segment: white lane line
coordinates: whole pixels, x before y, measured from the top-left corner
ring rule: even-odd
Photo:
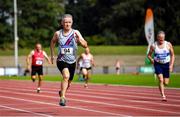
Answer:
[[[120,114],[108,112],[95,110],[91,109],[84,108],[71,106],[65,106],[65,108],[69,108],[79,110],[81,110],[93,112],[104,114],[115,116],[129,116],[127,115]],[[36,103],[41,104],[51,105],[56,106],[60,106],[57,104],[51,103],[39,101],[29,100],[30,99],[26,100],[28,99],[17,98],[6,96],[0,96],[2,98],[8,99],[6,98],[10,99],[23,101]],[[42,97],[50,97],[48,96],[39,96]],[[31,96],[33,95],[31,94],[30,94]]]
[[[113,88],[117,89],[115,91],[113,90],[107,90],[109,89],[108,86],[106,90],[98,89],[98,91],[109,92],[108,96],[109,95],[111,95],[111,93],[118,93],[120,92],[132,94],[133,93],[139,94],[148,95],[152,97],[153,95],[155,96],[157,95],[154,95],[152,91],[146,91],[146,93],[143,93],[133,89],[129,90],[129,92],[128,92],[124,89],[120,89],[120,87],[128,87],[133,88],[133,87],[137,88],[136,87],[141,89],[142,88],[151,88],[152,90],[156,88],[155,87],[143,86],[137,87],[139,86],[123,86],[119,85],[115,86],[111,85],[114,87],[109,87],[112,89]],[[172,92],[169,92],[167,96],[170,97],[171,100],[173,100],[172,97],[178,98],[179,96],[180,98],[180,95],[175,95],[170,93]],[[13,80],[15,81],[12,80],[12,84],[13,82],[17,82],[22,85],[23,82],[29,83],[30,86],[31,82],[29,81],[17,81]],[[59,82],[52,82],[44,81],[47,83],[44,85],[53,84],[55,84],[59,85]],[[92,91],[97,90],[93,88],[93,85],[96,86],[96,84],[92,84],[92,88],[87,89],[86,93],[88,93],[88,91]],[[171,88],[167,87],[166,89],[175,89],[180,90],[180,88]],[[55,85],[51,86],[52,88],[50,89],[54,90],[53,89],[54,88],[55,91],[56,90],[58,89],[54,87],[53,86]],[[75,88],[73,89],[77,88],[76,84],[77,85],[81,83],[73,83],[75,84]],[[29,85],[29,88],[32,88],[32,86],[30,87]],[[80,88],[83,88],[79,86],[77,86]],[[45,88],[43,89],[47,89],[49,88]],[[20,85],[15,85],[18,86]],[[118,89],[116,88],[119,87]],[[177,101],[179,101],[178,99]]]
[[[87,93],[85,94],[79,94],[83,91],[74,91],[74,90],[71,92],[75,92],[78,94],[68,93],[68,95],[71,95],[85,97],[90,97],[95,98],[106,99],[119,100],[119,98],[118,97],[114,98],[111,97],[107,98],[105,97],[112,96],[121,96],[126,97],[122,100],[128,101],[142,103],[146,103],[146,102],[150,104],[162,105],[171,106],[180,107],[180,105],[161,103],[160,98],[151,96],[147,97],[143,96],[130,95],[126,94],[118,94],[102,93],[98,93],[94,92],[90,93],[91,92],[84,92],[82,93]],[[34,91],[32,90],[26,89],[22,89],[8,88],[3,87],[1,88],[6,90],[9,89],[15,91],[13,90],[18,91]],[[125,99],[127,96],[133,98],[138,98],[139,100],[141,99],[145,101],[140,101],[132,99]],[[151,102],[146,101],[146,99],[149,100],[159,100],[160,102],[158,103],[150,101]],[[180,100],[170,98],[171,102],[172,101],[180,102]],[[45,92],[53,94],[57,94],[56,93],[49,91],[42,91]],[[101,94],[105,96],[97,96]],[[92,93],[94,94],[92,96]]]
[[[34,115],[29,115],[31,116],[36,115],[40,116],[53,117],[53,116],[47,114],[43,114],[30,111],[22,109],[15,108],[7,106],[1,105],[0,106],[1,107],[8,109],[14,110],[17,111],[29,113]]]
[[[116,87],[116,90],[110,90],[107,88],[106,90],[100,89],[97,90],[100,91],[107,92],[108,93],[109,92],[108,96],[109,94],[110,96],[112,92],[113,93],[117,93],[122,92],[123,93],[130,94],[134,93],[139,94],[150,96],[152,97],[153,95],[156,96],[156,94],[153,94],[153,89],[154,89],[156,88],[152,88],[152,90],[152,91],[146,91],[145,93],[141,92],[138,91],[133,89],[129,90],[129,89],[125,90],[127,89],[122,89],[118,88],[118,90]],[[93,93],[91,92],[97,89],[91,88],[88,89],[85,90],[87,91],[80,91],[82,92],[89,93]],[[169,91],[168,96],[169,97],[175,97],[176,98],[180,97],[180,92],[179,95],[177,95],[171,94]],[[57,88],[55,88],[51,87],[51,90],[57,90]],[[32,86],[30,87],[31,86],[27,87],[26,85],[26,88],[32,88]],[[50,89],[45,87],[44,87],[43,89]],[[22,88],[20,87],[13,87],[16,88]],[[157,91],[155,92],[158,92],[158,88]],[[20,85],[15,85],[18,86]],[[133,86],[136,87],[138,86]],[[83,87],[78,87],[81,88]],[[142,87],[137,87],[140,88]],[[126,91],[128,90],[129,92]],[[119,87],[121,87],[120,85]],[[168,89],[167,87],[166,89]],[[113,96],[114,94],[112,94]],[[114,95],[118,95],[116,94]],[[99,93],[100,95],[100,92]]]
[[[150,91],[151,90],[146,90],[145,88],[142,92],[142,88],[140,86],[138,90],[136,89],[121,89],[121,87],[117,87],[116,89],[111,89],[111,91],[108,87],[105,89],[101,89],[101,88],[97,90],[100,91],[108,93],[114,93],[118,94],[119,92],[124,93],[133,94],[131,93],[137,94],[148,95],[146,96],[150,95],[148,96],[156,95],[157,92],[157,95],[159,91],[157,87],[155,90],[155,88]],[[174,95],[177,94],[178,91],[175,92],[177,93],[173,93],[170,91],[166,93],[168,94],[168,96],[174,97],[178,98],[176,97],[180,97],[180,93],[179,91],[179,95]],[[91,88],[86,89],[86,93],[91,92],[96,92],[97,89],[93,87]],[[156,92],[155,93],[155,94],[152,93]]]
[[[159,112],[165,112],[171,114],[176,114],[180,115],[180,112],[167,111],[155,109],[146,108],[134,106],[129,106],[125,105],[115,104],[108,103],[95,101],[83,100],[76,99],[70,98],[67,99],[80,102],[90,103],[93,104],[91,103],[95,104],[99,104],[109,106],[113,107],[111,106],[118,107],[124,107],[128,108],[139,109],[148,111]],[[35,96],[42,97],[54,98],[57,99],[53,96],[39,95],[31,94],[21,93],[17,93],[13,92],[12,93],[16,94],[25,95]],[[0,89],[1,92],[10,92],[12,91],[3,91],[5,90],[1,91]]]
[[[176,104],[172,104],[162,103],[161,101],[157,102],[149,101],[141,101],[129,99],[125,99],[125,98],[122,100],[129,102],[133,102],[145,104],[149,104],[160,105],[165,106],[178,107],[176,108],[180,107],[180,105]],[[144,100],[145,99],[151,99],[149,100],[155,99],[159,100],[159,98],[153,98],[155,97],[147,98],[149,97],[136,96],[128,95],[129,96],[135,98],[139,98]],[[91,97],[92,93],[91,95],[84,95],[77,93],[79,94],[74,94],[70,93],[67,95],[74,95],[78,96]],[[10,89],[18,91],[22,90],[20,91],[32,91],[34,90],[21,89],[7,88],[4,89]],[[48,91],[42,91],[45,92],[52,94],[56,94],[56,93]],[[127,97],[127,95],[126,95],[121,94],[118,96],[122,96]],[[110,95],[106,93],[102,93],[107,96],[108,95]],[[96,96],[92,96],[95,98],[99,98],[100,96],[97,97]],[[92,95],[96,95],[97,94],[97,95],[100,93],[95,93],[95,94]],[[101,97],[103,98],[103,96],[101,96]],[[114,100],[113,97],[112,100]],[[180,100],[175,100],[178,101]],[[119,101],[119,98],[118,99]],[[171,100],[172,102],[172,99]]]
[[[95,94],[99,95],[100,94],[104,95],[108,96],[106,95],[111,96],[119,96],[123,94],[123,95],[127,95],[131,97],[132,95],[132,97],[136,95],[144,95],[139,97],[147,97],[145,96],[150,97],[152,98],[150,99],[154,98],[156,98],[152,96],[157,96],[157,94],[153,94],[153,92],[149,93],[142,93],[132,92],[128,92],[128,89],[127,91],[123,91],[116,93],[118,92],[107,92],[105,89],[104,92],[97,92],[93,90],[89,91],[71,90],[72,93],[84,93],[84,95],[90,94],[89,95],[93,93],[93,94],[97,95]],[[175,96],[169,95],[166,96],[170,97],[171,100],[180,101],[180,100],[176,99],[172,99],[173,97],[177,98],[180,97],[180,96],[179,96],[176,94],[173,95]],[[56,89],[55,91],[57,91]],[[157,97],[156,99],[158,99]]]

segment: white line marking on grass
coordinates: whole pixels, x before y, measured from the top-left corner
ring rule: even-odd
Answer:
[[[29,113],[35,115],[42,116],[53,117],[53,116],[45,114],[38,113],[26,110],[22,109],[15,108],[7,106],[1,105],[0,106],[1,107],[9,109],[18,111],[23,112]],[[31,114],[30,116],[32,116]]]
[[[128,108],[139,109],[148,111],[159,112],[165,112],[171,114],[176,114],[180,115],[180,112],[167,111],[155,109],[146,108],[134,106],[129,106],[125,105],[115,104],[108,103],[95,101],[83,100],[76,99],[70,98],[67,99],[80,102],[90,103],[93,104],[91,103],[96,104],[107,105],[113,107],[111,106],[118,107],[124,107]],[[53,96],[39,95],[31,94],[19,93],[11,92],[15,94],[20,94],[34,96],[43,97],[56,98]],[[9,92],[11,91],[7,91],[1,90],[3,91],[0,90],[2,92]],[[75,108],[80,108],[78,107],[72,107]],[[32,101],[35,102],[37,101]],[[39,102],[38,100],[37,102]],[[45,101],[44,103],[46,103]]]

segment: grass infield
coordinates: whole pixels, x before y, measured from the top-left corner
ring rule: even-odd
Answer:
[[[91,53],[94,55],[145,55],[147,50],[147,46],[89,46],[91,50]],[[1,50],[0,52],[0,56],[13,56],[14,54],[14,50]],[[33,48],[33,46],[30,50],[30,48],[20,49],[18,51],[18,55],[21,56],[29,54],[29,53]],[[180,55],[180,46],[174,46],[175,55]],[[78,53],[78,55],[83,52],[84,52],[84,49],[83,48],[79,46]],[[43,49],[48,53],[49,56],[50,52],[50,48],[48,47]],[[57,54],[57,47],[56,49],[55,48]]]
[[[122,74],[118,76],[113,74],[94,74],[96,75],[92,75],[92,77],[90,81],[90,83],[95,83],[108,85],[109,84],[122,85],[126,85],[143,86],[157,86],[158,84],[158,79],[154,78],[154,75],[150,74],[141,74],[137,75],[133,74]],[[168,86],[169,87],[180,88],[180,74],[171,74],[170,82]],[[30,77],[30,76],[11,76],[0,76],[0,80],[31,80]],[[44,76],[44,80],[47,81],[61,81],[62,78],[59,76]],[[75,75],[73,82],[79,82],[83,83],[83,81],[79,81],[77,75]]]

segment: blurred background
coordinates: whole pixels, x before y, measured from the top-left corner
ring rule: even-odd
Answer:
[[[60,29],[59,20],[60,22],[62,14],[69,13],[73,15],[74,19],[73,28],[78,29],[86,40],[90,46],[91,52],[94,55],[96,66],[93,70],[93,73],[115,73],[115,61],[120,59],[121,67],[120,73],[129,73],[148,72],[152,73],[153,68],[149,63],[147,68],[145,63],[146,59],[146,53],[148,44],[144,33],[145,17],[147,8],[151,8],[154,16],[154,28],[155,38],[158,30],[164,30],[166,33],[166,40],[171,42],[174,46],[176,58],[174,72],[180,72],[180,40],[179,42],[180,34],[180,0],[27,0],[29,1],[21,0],[17,0],[17,24],[18,46],[18,66],[14,62],[14,50],[15,46],[14,41],[14,0],[1,0],[0,3],[0,67],[1,67],[0,71],[3,72],[2,69],[7,68],[17,67],[19,68],[18,74],[23,74],[23,72],[26,67],[25,58],[34,47],[35,43],[40,42],[49,56],[49,47],[50,41],[55,31]],[[44,69],[46,74],[59,74],[56,65],[49,65],[45,62]],[[79,48],[78,55],[85,50]],[[145,67],[145,69],[141,69]]]

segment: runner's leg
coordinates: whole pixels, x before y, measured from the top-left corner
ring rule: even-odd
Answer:
[[[65,99],[65,94],[68,87],[68,83],[70,75],[68,68],[64,68],[62,72],[63,79],[61,83],[61,97],[64,97]]]

